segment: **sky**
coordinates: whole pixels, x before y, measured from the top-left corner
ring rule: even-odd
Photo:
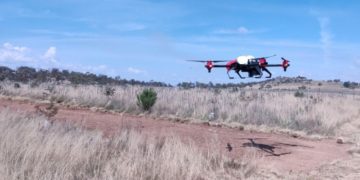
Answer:
[[[276,54],[278,56],[268,59],[269,63],[280,63],[282,57],[289,58],[291,65],[286,73],[279,68],[271,68],[273,76],[303,76],[317,80],[340,79],[344,81],[360,81],[360,22],[360,1],[353,0],[339,1],[301,0],[297,1],[273,0],[254,0],[250,1],[234,0],[215,1],[209,0],[176,0],[170,1],[158,0],[33,0],[0,0],[0,64],[14,68],[24,65],[44,69],[56,68],[114,76],[129,79],[161,81],[174,84],[185,81],[193,81],[222,83],[254,81],[256,79],[240,79],[228,80],[225,69],[215,69],[210,75],[202,64],[187,62],[186,59],[218,59],[231,60],[241,55],[251,55],[258,57]]]

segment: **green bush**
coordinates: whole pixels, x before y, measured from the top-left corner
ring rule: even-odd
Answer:
[[[343,85],[345,88],[355,89],[356,88],[359,86],[359,83],[347,81],[348,82],[344,82]]]
[[[18,83],[14,83],[14,88],[16,89],[20,88],[20,84]]]
[[[105,92],[103,93],[107,96],[113,96],[115,93],[115,88],[111,87],[105,87]]]
[[[299,90],[306,90],[306,86],[303,85],[303,86],[298,87]]]
[[[295,97],[300,97],[300,98],[304,97],[304,93],[300,91],[296,91],[294,94]]]
[[[155,103],[157,99],[157,93],[151,88],[149,89],[144,89],[141,93],[137,95],[137,105],[142,109],[145,111],[149,111],[151,108]]]

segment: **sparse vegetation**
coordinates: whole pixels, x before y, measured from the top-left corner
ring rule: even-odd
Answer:
[[[266,89],[271,89],[272,87],[272,86],[268,84],[268,85],[265,86]]]
[[[132,85],[121,85],[75,84],[64,81],[54,81],[33,84],[34,81],[23,83],[5,80],[0,82],[0,96],[7,98],[27,99],[45,102],[49,104],[36,107],[37,111],[43,117],[34,117],[34,115],[16,115],[6,111],[0,112],[0,160],[0,174],[6,179],[129,179],[135,178],[140,179],[243,179],[247,177],[258,177],[257,168],[247,161],[230,160],[217,153],[200,151],[190,143],[185,143],[172,136],[164,138],[146,137],[132,130],[124,129],[116,137],[104,138],[98,131],[88,131],[68,125],[55,123],[50,120],[57,112],[57,107],[61,106],[90,108],[95,110],[134,113],[142,113],[139,109],[147,111],[147,115],[155,117],[166,117],[175,118],[181,122],[187,121],[204,122],[212,126],[220,127],[228,125],[241,131],[254,128],[269,131],[280,129],[291,133],[310,134],[340,137],[346,137],[343,142],[354,142],[359,141],[355,129],[350,127],[360,127],[358,120],[360,116],[360,98],[357,94],[357,89],[349,90],[342,88],[340,84],[335,85],[342,89],[342,93],[320,92],[320,89],[329,87],[326,81],[320,88],[317,82],[310,84],[306,84],[306,90],[298,87],[304,86],[304,79],[299,79],[299,83],[291,83],[293,79],[281,78],[263,83],[249,83],[247,87],[237,86],[229,86],[209,83],[211,88],[195,82],[195,87],[188,88],[176,87],[151,87]],[[152,104],[148,110],[142,106],[146,103],[140,99],[155,99],[156,103]],[[285,85],[280,81],[287,81],[286,86],[293,89],[281,89]],[[14,83],[18,83],[20,88],[15,88]],[[143,98],[140,94],[148,94]],[[13,121],[18,124],[8,124]]]
[[[234,92],[232,88],[226,89],[214,93],[214,89],[210,89],[196,88],[187,90],[167,87],[161,88],[153,87],[157,94],[156,104],[153,105],[150,113],[156,116],[171,117],[175,117],[183,119],[198,120],[206,121],[209,120],[209,114],[214,113],[213,120],[225,123],[234,123],[265,126],[275,128],[299,130],[312,134],[334,135],[340,127],[351,119],[359,117],[358,113],[360,105],[359,96],[339,94],[313,93],[308,97],[296,98],[294,92],[278,91],[246,90],[240,89]],[[31,88],[29,84],[21,84],[21,88],[17,89],[13,87],[13,83],[8,81],[0,82],[0,84],[4,88],[0,92],[2,96],[17,96],[30,98],[36,100],[49,100],[51,95],[58,103],[58,99],[64,105],[79,107],[77,106],[102,108],[119,112],[135,113],[139,113],[138,101],[137,97],[139,92],[142,92],[146,88],[138,86],[112,86],[116,92],[113,96],[109,97],[104,94],[104,90],[102,86],[90,85],[84,85],[74,86],[70,84],[63,84],[43,83],[36,87]],[[49,86],[54,88],[52,93],[46,90]]]
[[[255,176],[257,170],[254,162],[248,161],[230,160],[213,150],[205,153],[190,143],[183,143],[176,136],[146,137],[132,129],[123,129],[114,137],[106,138],[98,131],[88,131],[70,124],[56,123],[50,125],[45,118],[15,113],[6,110],[0,112],[0,179],[35,179],[40,180],[51,179],[55,180],[59,179],[155,179],[242,179]]]

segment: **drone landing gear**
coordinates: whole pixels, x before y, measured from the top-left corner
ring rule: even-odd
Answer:
[[[245,79],[245,77],[242,77],[240,73],[240,71],[236,71],[236,75],[237,73],[238,75],[241,79]]]
[[[261,69],[269,74],[270,75],[265,77],[267,78],[271,78],[272,76],[272,75],[269,70],[265,67],[264,67]]]
[[[239,71],[235,71],[238,76],[242,79],[245,79],[245,77],[241,76],[240,72]],[[229,71],[227,72],[229,79],[234,79],[234,77],[230,76]]]
[[[229,79],[234,79],[234,77],[230,76],[229,71],[227,71],[227,76],[228,74]]]
[[[255,68],[258,74],[259,75],[254,78],[261,78],[263,74],[260,68],[258,66]]]

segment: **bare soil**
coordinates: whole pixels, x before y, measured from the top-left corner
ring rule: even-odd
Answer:
[[[262,158],[259,162],[260,167],[269,167],[274,168],[281,172],[309,172],[322,166],[338,160],[345,160],[351,158],[351,155],[347,152],[351,145],[347,144],[340,144],[336,143],[336,139],[327,139],[317,140],[301,137],[296,138],[286,134],[267,133],[250,131],[231,128],[210,126],[206,124],[196,124],[175,122],[164,119],[156,119],[145,116],[138,116],[127,114],[97,112],[89,109],[79,109],[60,107],[57,113],[51,120],[81,123],[85,127],[91,129],[98,129],[104,132],[106,136],[112,135],[120,131],[124,128],[131,128],[149,135],[158,136],[174,135],[178,136],[185,141],[193,143],[198,146],[211,151],[219,151],[232,158],[242,158],[244,154],[252,153]],[[7,99],[0,99],[0,110],[7,109],[22,112],[36,113],[35,104],[27,101],[22,101]]]

